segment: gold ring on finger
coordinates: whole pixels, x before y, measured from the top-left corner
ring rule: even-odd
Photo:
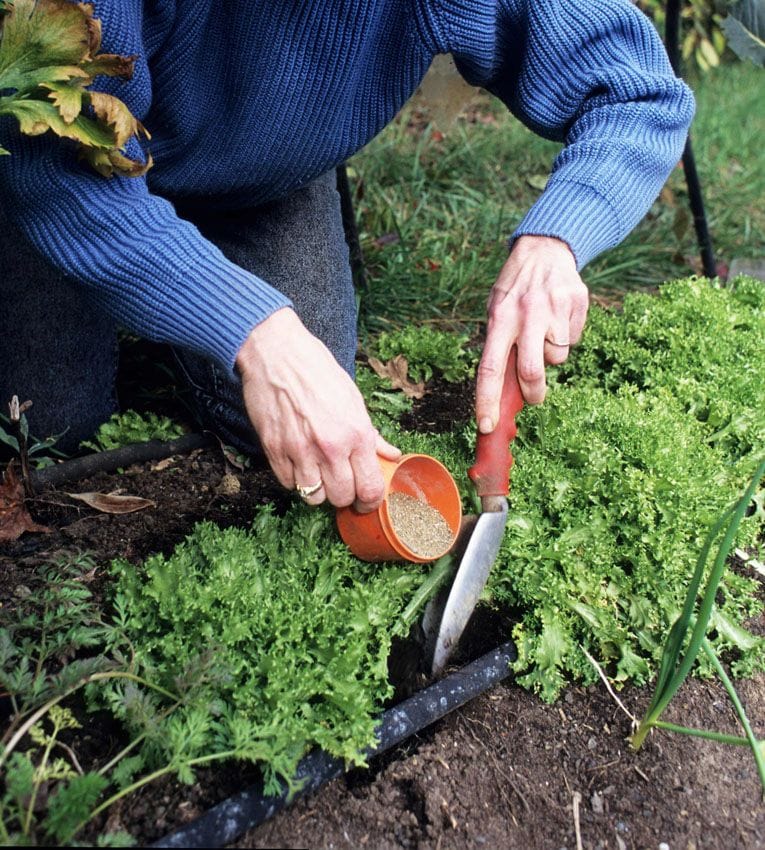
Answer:
[[[297,492],[302,499],[306,499],[320,490],[323,486],[323,482],[320,478],[315,484],[307,485],[296,484],[295,488]]]

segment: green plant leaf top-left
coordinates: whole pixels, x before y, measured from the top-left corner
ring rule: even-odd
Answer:
[[[98,75],[129,78],[133,74],[134,58],[101,53],[101,22],[94,18],[92,4],[72,3],[67,0],[0,0],[0,93],[0,114],[15,117],[22,133],[32,136],[50,132],[78,143],[81,156],[103,175],[141,176],[152,166],[151,156],[144,161],[130,159],[123,151],[131,137],[149,137],[148,132],[122,101],[111,95],[87,90]],[[9,154],[7,150],[0,148],[0,153]]]

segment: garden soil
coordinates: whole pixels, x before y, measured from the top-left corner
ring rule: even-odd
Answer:
[[[654,733],[639,754],[629,748],[630,720],[604,686],[570,687],[558,703],[548,706],[509,680],[362,769],[355,769],[241,838],[236,847],[411,848],[430,850],[497,846],[503,848],[587,848],[700,850],[704,848],[765,848],[765,807],[751,753],[677,735]],[[270,501],[283,508],[289,499],[266,470],[231,470],[218,449],[207,449],[164,462],[140,465],[118,474],[101,474],[65,488],[69,491],[120,491],[154,500],[156,508],[124,516],[102,515],[54,490],[43,493],[30,504],[35,519],[54,528],[51,534],[27,534],[17,542],[0,544],[0,604],[10,606],[36,582],[35,569],[62,551],[88,551],[100,566],[119,555],[137,563],[153,551],[170,552],[198,520],[209,519],[223,525],[248,524],[255,505]],[[165,779],[118,803],[98,828],[126,828],[140,844],[150,843],[204,812],[208,807],[256,781],[253,768],[225,768],[200,772],[193,787]],[[668,720],[736,733],[736,722],[721,686],[694,680],[684,687],[669,710]],[[430,393],[419,401],[408,424],[435,430],[453,426],[456,403],[470,416],[469,389],[457,387]],[[71,742],[84,764],[101,763],[120,748],[119,731],[98,715],[88,719],[84,735]],[[508,638],[512,623],[483,614],[469,628],[466,654],[475,656]],[[765,738],[765,677],[741,683],[740,692],[758,737]],[[618,695],[627,710],[638,716],[651,698],[648,689],[624,688]],[[102,594],[107,573],[102,567],[85,577],[96,594]],[[751,625],[765,632],[765,619]],[[240,489],[231,486],[231,474],[239,480]]]

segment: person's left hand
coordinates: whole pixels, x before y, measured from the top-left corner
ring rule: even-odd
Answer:
[[[491,433],[499,420],[500,399],[508,357],[513,345],[517,345],[517,366],[519,382],[525,401],[531,404],[542,403],[546,392],[545,364],[561,364],[567,358],[570,346],[578,342],[585,323],[588,306],[588,292],[577,271],[574,256],[566,243],[553,237],[523,236],[518,238],[491,291],[488,303],[487,337],[478,371],[476,395],[476,416],[481,433]]]

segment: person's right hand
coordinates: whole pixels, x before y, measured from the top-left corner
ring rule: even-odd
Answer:
[[[395,461],[402,453],[381,437],[372,424],[360,392],[323,343],[309,332],[292,309],[282,308],[254,328],[238,353],[236,363],[242,379],[245,407],[275,474],[285,488],[309,487],[321,481],[323,486],[304,500],[317,505],[325,500],[338,507],[353,505],[361,512],[373,511],[381,504],[384,493],[384,483],[376,454]]]

